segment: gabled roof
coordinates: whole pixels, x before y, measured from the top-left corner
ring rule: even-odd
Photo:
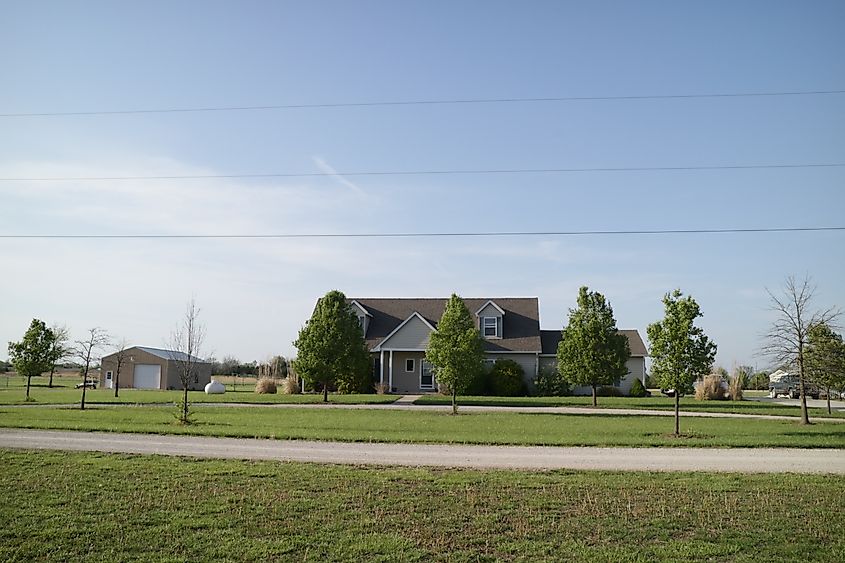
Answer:
[[[367,316],[372,317],[372,314],[363,306],[355,300],[351,300],[350,305],[358,306],[357,307]]]
[[[206,363],[204,359],[189,355],[183,352],[149,347],[135,346],[136,349],[146,352],[163,359],[179,361],[186,361],[191,358],[193,362]]]
[[[488,300],[474,313],[477,317],[487,306],[492,304],[494,308],[495,308],[503,315],[505,315],[505,311],[500,307],[492,300]]]
[[[628,340],[631,357],[647,357],[648,353],[645,345],[637,330],[633,329],[618,330],[618,332],[625,335]],[[562,337],[562,330],[541,330],[542,355],[556,355],[558,344]]]
[[[377,346],[373,348],[373,351],[379,351],[381,344],[386,342],[403,327],[414,318],[418,318],[432,331],[436,330],[434,326],[422,316],[418,312],[414,311],[410,316],[397,326],[397,327],[381,340]]]
[[[539,306],[537,297],[518,298],[507,297],[505,298],[464,298],[463,300],[469,312],[477,311],[489,301],[494,301],[505,313],[502,339],[484,341],[485,352],[524,352],[535,353],[541,351],[539,320]],[[369,311],[372,315],[367,331],[366,342],[369,349],[373,350],[403,322],[416,313],[430,325],[436,327],[445,309],[448,298],[349,298],[350,304],[354,301]]]

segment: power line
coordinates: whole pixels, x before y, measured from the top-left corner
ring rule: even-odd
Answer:
[[[52,181],[119,181],[142,180],[238,179],[255,178],[297,178],[347,176],[403,176],[426,175],[478,175],[501,174],[554,173],[637,172],[656,171],[693,171],[726,170],[784,169],[845,167],[845,163],[797,163],[791,164],[712,165],[690,166],[619,167],[565,168],[531,168],[497,169],[437,170],[391,171],[368,171],[293,173],[261,173],[227,174],[125,176],[35,177],[8,177],[0,178],[0,182],[24,181],[29,182]]]
[[[0,117],[42,117],[153,114],[275,110],[374,107],[395,106],[486,104],[562,102],[595,101],[617,101],[728,98],[817,96],[845,94],[845,90],[817,90],[815,91],[792,91],[684,94],[596,96],[532,97],[447,99],[380,101],[319,103],[224,106],[145,109],[133,109],[59,112],[1,113]]]
[[[696,234],[731,234],[821,232],[845,231],[845,225],[831,227],[785,227],[763,228],[680,229],[632,230],[592,230],[570,231],[500,231],[478,232],[407,232],[385,233],[310,233],[246,234],[80,234],[76,235],[60,234],[32,234],[28,235],[0,234],[0,239],[306,239],[329,238],[440,238],[471,237],[524,237],[547,236],[677,235]]]

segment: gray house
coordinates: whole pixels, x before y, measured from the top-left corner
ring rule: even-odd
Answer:
[[[211,378],[211,364],[199,358],[175,351],[148,347],[134,346],[124,351],[124,359],[121,366],[119,383],[120,388],[151,389],[182,389],[179,362],[192,358],[195,363],[195,372],[193,380],[189,384],[189,390],[202,390]],[[102,357],[101,366],[100,387],[105,388],[113,388],[117,369],[117,353]]]
[[[348,301],[359,319],[372,360],[374,380],[388,385],[392,392],[405,393],[430,392],[436,390],[436,381],[425,355],[429,339],[445,309],[447,298],[355,298]],[[505,297],[501,298],[463,298],[464,303],[473,316],[484,341],[485,363],[492,365],[497,359],[506,358],[517,362],[524,370],[526,381],[531,386],[544,363],[548,364],[557,346],[552,333],[560,340],[560,331],[540,331],[538,297],[519,298]],[[629,359],[629,375],[619,385],[626,393],[634,377],[644,377],[645,348],[636,330],[624,332],[631,342],[632,353],[642,354]]]

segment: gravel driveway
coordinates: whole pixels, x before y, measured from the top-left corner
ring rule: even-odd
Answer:
[[[212,458],[295,461],[324,463],[514,469],[544,470],[549,469],[577,469],[643,471],[689,471],[767,473],[824,473],[845,474],[845,450],[824,449],[716,448],[639,448],[547,447],[357,443],[269,440],[107,433],[2,429],[0,433],[0,448],[67,450],[141,454],[152,454]]]

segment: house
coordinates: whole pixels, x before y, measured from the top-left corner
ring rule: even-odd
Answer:
[[[348,300],[359,320],[372,361],[374,380],[388,385],[391,391],[401,393],[414,393],[435,391],[436,383],[430,364],[424,360],[430,333],[435,330],[448,302],[447,298],[355,298]],[[543,364],[549,364],[556,351],[555,333],[560,340],[560,331],[540,331],[538,297],[519,298],[505,297],[500,298],[463,298],[464,303],[472,315],[484,340],[485,363],[490,367],[498,358],[512,359],[523,368],[527,385],[532,385]],[[629,361],[630,375],[620,382],[620,386],[626,393],[635,377],[645,378],[645,347],[636,330],[624,332],[631,342],[632,357]]]
[[[124,358],[120,368],[119,384],[120,388],[151,389],[181,389],[180,364],[190,358],[195,362],[195,372],[193,380],[189,384],[190,390],[202,390],[211,378],[211,364],[199,358],[188,355],[182,352],[149,347],[133,346],[124,351]],[[101,358],[101,366],[100,386],[104,388],[113,388],[117,369],[117,352]]]
[[[628,374],[614,385],[624,394],[628,394],[635,379],[639,379],[645,387],[646,380],[645,359],[647,355],[647,349],[637,330],[620,330],[619,333],[624,334],[628,340],[630,355],[626,363]],[[557,351],[558,345],[562,338],[562,330],[541,330],[542,349],[539,360],[540,370],[557,370]],[[571,392],[576,395],[586,395],[592,392],[591,387],[574,387]]]

